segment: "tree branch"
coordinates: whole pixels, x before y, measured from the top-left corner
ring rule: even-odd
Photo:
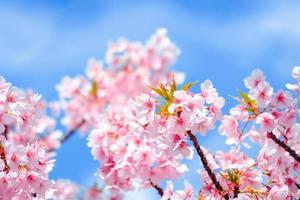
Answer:
[[[6,125],[4,125],[4,132],[2,133],[6,140],[8,139],[8,131],[9,133],[8,126]]]
[[[4,163],[5,166],[3,170],[4,172],[8,172],[10,169],[7,162],[5,151],[3,146],[0,142],[0,159],[2,159]]]
[[[196,137],[194,136],[190,130],[188,130],[187,133],[190,138],[197,153],[200,158],[204,168],[206,171],[212,182],[221,195],[227,200],[229,200],[229,196],[228,194],[222,195],[221,192],[225,191],[217,179],[216,176],[210,167],[209,167],[207,159],[205,155],[198,142]]]
[[[268,138],[272,139],[272,140],[287,152],[288,152],[290,156],[294,158],[296,161],[300,163],[300,155],[297,154],[295,150],[294,150],[282,141],[277,138],[273,133],[274,132],[270,132],[268,133],[267,134]]]
[[[69,131],[61,138],[60,143],[62,144],[66,141],[80,128],[85,122],[85,120],[82,120],[81,122],[77,124],[74,128]]]
[[[159,186],[155,184],[150,180],[150,183],[153,188],[157,190],[158,194],[162,197],[164,193],[163,189]]]
[[[234,188],[234,194],[233,198],[237,198],[239,193],[240,193],[239,189],[239,185],[235,185]]]
[[[300,184],[296,183],[295,182],[296,187],[300,190]]]
[[[61,145],[62,144],[66,142],[75,132],[76,134],[76,132],[85,122],[85,120],[83,120],[79,123],[72,129],[65,134],[63,136],[60,140]],[[56,149],[50,149],[49,152],[51,152],[55,150]]]
[[[3,170],[4,172],[8,172],[10,168],[9,168],[6,157],[5,150],[2,144],[0,142],[0,159],[2,159],[4,163],[5,166]],[[5,128],[3,133],[1,134],[4,136],[7,141],[8,138],[7,137],[8,131],[9,133],[8,126],[6,125],[4,125],[4,129]]]

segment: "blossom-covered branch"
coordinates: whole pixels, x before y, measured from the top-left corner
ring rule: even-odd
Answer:
[[[299,164],[300,162],[300,155],[297,154],[296,151],[291,148],[283,142],[278,139],[274,133],[270,132],[266,135],[282,148],[287,152],[288,152],[290,156],[292,156]]]
[[[208,162],[205,155],[200,146],[198,142],[196,137],[194,136],[190,130],[188,130],[187,133],[191,140],[196,151],[200,158],[204,168],[216,188],[226,200],[230,199],[229,198],[228,194],[223,194],[224,192],[224,190],[220,183],[217,179],[216,176],[212,170],[209,166]],[[235,196],[237,197],[236,194]]]
[[[162,188],[159,186],[155,184],[150,180],[150,182],[151,186],[157,190],[158,194],[162,197],[164,192]]]
[[[219,95],[211,80],[202,81],[199,92],[192,92],[191,88],[195,83],[188,83],[179,87],[184,81],[184,74],[171,71],[170,66],[175,63],[180,51],[169,38],[165,29],[159,29],[145,44],[120,40],[110,44],[104,61],[90,59],[85,74],[74,77],[65,76],[57,87],[59,100],[48,104],[32,91],[24,91],[15,87],[0,76],[0,200],[46,199],[61,200],[78,199],[91,200],[100,199],[120,200],[125,192],[137,189],[154,188],[162,200],[217,200],[222,199],[249,200],[253,199],[262,200],[280,199],[287,200],[300,198],[299,182],[300,168],[300,125],[297,121],[299,115],[298,98],[300,91],[300,67],[295,67],[292,74],[297,82],[285,85],[290,91],[282,89],[275,91],[261,70],[257,69],[244,79],[244,83],[248,91],[239,90],[238,94],[234,99],[238,101],[236,106],[230,109],[229,113],[224,115],[222,109],[225,104],[225,99]],[[76,132],[88,135],[88,145],[94,158],[100,163],[96,174],[103,186],[96,184],[82,190],[77,184],[66,180],[51,180],[48,175],[54,166],[55,151]],[[173,179],[180,180],[190,168],[185,159],[194,159],[194,148],[204,167],[198,170],[201,185],[195,190],[188,180],[183,181],[184,189],[174,188]],[[209,131],[217,129],[220,135],[227,137],[225,143],[231,147],[228,151],[218,151],[211,153],[204,144],[199,145],[197,137],[205,137]],[[252,159],[246,149],[256,142],[259,146],[257,155]],[[59,118],[68,131],[65,135],[55,127]],[[49,106],[54,114],[48,113]],[[160,187],[166,182],[166,188]]]

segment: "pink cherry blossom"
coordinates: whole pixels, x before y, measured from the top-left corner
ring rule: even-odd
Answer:
[[[53,199],[56,200],[65,200],[69,199],[72,200],[76,200],[78,196],[79,190],[79,186],[69,181],[65,180],[57,180],[55,184],[54,191]]]
[[[19,89],[0,76],[0,200],[42,199],[65,200],[91,200],[100,199],[121,200],[125,192],[151,188],[156,190],[163,200],[218,200],[223,199],[248,200],[252,199],[289,200],[300,198],[300,125],[297,121],[299,113],[298,102],[300,75],[300,67],[295,67],[292,73],[297,82],[285,86],[297,93],[281,89],[275,91],[261,70],[257,68],[243,81],[248,91],[241,90],[238,97],[233,98],[238,101],[224,116],[222,110],[225,105],[225,99],[219,95],[211,80],[207,79],[200,86],[200,91],[192,92],[189,88],[195,83],[188,83],[179,88],[178,84],[184,82],[184,75],[179,72],[173,72],[169,69],[176,61],[180,51],[167,35],[167,29],[159,29],[146,43],[132,42],[122,39],[109,44],[104,61],[93,58],[88,60],[85,74],[74,77],[65,76],[56,88],[59,96],[59,100],[48,103],[41,99],[41,95]],[[77,131],[88,134],[88,145],[94,158],[99,164],[99,168],[95,170],[95,180],[102,179],[91,186],[81,187],[75,183],[61,179],[54,181],[49,178],[49,173],[54,166],[55,150],[61,147],[66,140]],[[229,145],[228,152],[224,149],[212,153],[202,140],[208,133],[217,138],[216,130],[226,138],[225,144]],[[202,184],[192,186],[186,179],[185,173],[193,168],[186,159],[199,159],[192,163],[199,164],[195,174]],[[66,127],[66,133],[56,127],[59,119]],[[175,180],[179,181],[184,180],[184,189],[178,188]],[[255,146],[254,151],[248,151],[251,146]],[[104,184],[101,188],[99,182]]]
[[[250,76],[245,79],[244,82],[245,86],[249,89],[254,89],[258,88],[258,86],[264,82],[265,78],[262,71],[259,69],[257,69],[252,71]]]
[[[261,126],[262,131],[266,131],[269,132],[274,131],[272,130],[276,127],[276,123],[274,119],[274,116],[269,113],[263,113],[259,115],[256,120],[256,123],[260,124]]]
[[[227,138],[226,143],[229,144],[238,144],[240,143],[241,135],[239,132],[238,127],[238,122],[235,118],[231,116],[227,116],[225,115],[222,120],[222,123],[220,127],[219,126],[219,131],[221,135],[226,135]]]
[[[216,90],[213,86],[212,82],[209,80],[205,80],[201,85],[201,92],[202,92],[201,94],[207,103],[209,104],[213,102],[214,102],[218,95],[217,91]]]
[[[286,87],[291,90],[296,91],[294,92],[300,93],[300,86],[299,81],[300,83],[299,72],[300,68],[299,66],[295,66],[297,67],[294,67],[292,75],[293,75],[293,79],[294,77],[297,81],[297,84],[289,84],[291,83],[286,84]]]
[[[234,118],[243,122],[248,120],[249,118],[249,113],[246,109],[246,106],[244,104],[240,104],[238,105],[235,107],[233,107],[230,111],[230,113],[233,117],[234,115]]]
[[[271,102],[273,94],[273,88],[266,82],[264,82],[260,84],[254,89],[251,89],[249,93],[249,97],[252,99],[256,100],[259,107],[263,108],[267,107],[270,102]]]
[[[142,93],[149,92],[147,86],[154,84],[160,81],[166,81],[172,78],[173,74],[177,78],[177,74],[182,77],[181,73],[173,73],[168,70],[169,66],[175,62],[179,52],[177,48],[167,36],[167,31],[164,29],[159,29],[149,40],[145,45],[137,42],[131,42],[124,40],[120,40],[110,44],[106,54],[106,58],[105,62],[94,59],[89,60],[86,72],[86,76],[78,76],[74,78],[68,77],[63,78],[62,82],[57,87],[60,97],[61,107],[66,112],[62,122],[71,130],[81,124],[80,128],[81,132],[88,132],[87,129],[94,127],[100,114],[105,111],[108,107],[117,111],[123,109],[123,104],[127,103],[129,99]]]

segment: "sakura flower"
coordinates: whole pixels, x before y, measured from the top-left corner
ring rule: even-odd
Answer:
[[[297,84],[292,84],[288,83],[287,85],[286,83],[286,88],[290,90],[294,91],[298,93],[300,93],[300,84],[299,83]]]
[[[93,128],[97,121],[100,113],[104,112],[107,108],[112,109],[116,112],[123,109],[123,105],[127,103],[129,99],[134,97],[142,93],[150,93],[147,87],[159,81],[165,82],[172,78],[173,74],[167,68],[174,63],[179,53],[178,49],[167,36],[167,31],[164,29],[160,29],[144,44],[137,42],[132,42],[122,39],[110,44],[106,54],[106,58],[105,62],[94,59],[89,60],[86,72],[86,76],[78,76],[74,78],[69,77],[65,77],[57,87],[60,97],[60,102],[62,109],[66,112],[62,120],[69,130],[78,129],[82,132],[87,132],[88,128]],[[147,116],[141,116],[140,122],[146,124],[147,122]],[[184,78],[182,74],[175,73],[175,78],[178,74],[180,79]]]
[[[37,198],[44,199],[49,199],[49,195],[52,189],[52,182],[48,178],[48,174],[52,169],[53,163],[47,156],[42,146],[37,143],[26,146],[14,144],[4,139],[1,142],[0,146],[2,150],[1,155],[2,165],[4,161],[5,170],[1,173],[0,177],[1,181],[6,182],[6,185],[2,185],[0,188],[0,199],[10,199],[15,200],[24,198],[28,199],[32,198],[33,193]],[[14,193],[10,192],[14,191]]]
[[[79,189],[78,185],[75,184],[69,181],[65,180],[58,180],[57,182],[56,180],[55,187],[54,195],[53,199],[56,200],[76,200],[78,195]]]
[[[167,184],[166,190],[165,190],[161,199],[162,200],[167,200],[171,198],[174,194],[174,190],[173,192],[174,187],[172,182],[170,181],[168,181]]]
[[[273,88],[266,82],[264,82],[260,84],[254,89],[251,89],[249,93],[249,97],[252,99],[256,100],[257,103],[259,107],[263,108],[267,107],[270,102],[271,102],[273,94]]]
[[[287,199],[288,195],[288,191],[289,191],[288,187],[285,185],[281,185],[283,186],[277,186],[273,187],[269,193],[268,198],[267,196],[267,200],[272,200],[283,199]]]
[[[293,69],[292,74],[293,78],[295,78],[299,83],[300,81],[300,67],[299,66],[295,66]]]
[[[213,103],[216,98],[217,98],[218,94],[216,90],[213,86],[212,82],[209,80],[205,80],[201,85],[201,94],[205,100],[208,104]]]
[[[238,124],[237,120],[233,117],[231,116],[225,115],[222,120],[221,122],[221,126],[219,127],[219,131],[221,135],[226,135],[227,138],[226,143],[229,144],[239,144],[241,139],[241,135],[238,130]]]
[[[265,78],[262,71],[259,69],[257,69],[252,71],[250,76],[245,79],[244,82],[245,86],[249,89],[255,89],[261,84],[264,82]]]
[[[191,200],[193,197],[193,189],[192,185],[191,185],[186,181],[184,181],[185,189],[183,190],[176,191],[176,193],[175,198],[171,198],[171,199],[186,200]]]
[[[239,105],[235,107],[230,110],[230,114],[236,118],[237,119],[243,121],[243,122],[248,120],[249,116],[249,114],[247,110],[246,111],[246,106],[243,104],[239,104]]]
[[[275,127],[276,127],[276,123],[274,119],[274,116],[272,114],[268,113],[263,113],[259,115],[256,120],[256,123],[260,124],[261,126],[262,131],[271,132],[272,132]]]
[[[4,108],[0,105],[0,133],[3,133],[4,132],[6,128],[5,126],[12,124],[14,120],[14,118],[6,112]]]
[[[291,83],[286,84],[286,88],[287,88],[294,91],[298,93],[300,93],[300,86],[299,82],[300,80],[299,76],[300,77],[299,75],[300,67],[296,66],[297,67],[294,67],[292,74],[293,78],[295,78],[296,79],[298,83],[296,84],[289,84]]]
[[[89,188],[85,191],[84,200],[95,200],[100,199],[103,193],[104,192],[100,189],[96,187],[91,187]]]
[[[224,153],[221,151],[217,151],[215,157],[218,161],[223,169],[239,169],[241,170],[247,168],[251,166],[255,163],[254,160],[253,160],[249,158],[244,154],[238,151],[237,149],[233,148],[229,151],[230,152]]]
[[[286,91],[279,91],[274,95],[273,99],[272,104],[275,106],[279,108],[285,108],[289,106],[292,102],[293,99],[290,93]]]
[[[256,142],[260,144],[263,144],[264,142],[265,136],[258,131],[253,128],[246,134],[248,135],[250,140],[254,142]]]
[[[191,200],[193,197],[193,187],[186,181],[184,181],[185,188],[186,189],[182,190],[173,191],[173,183],[169,181],[167,183],[167,188],[164,192],[162,197],[161,200]]]

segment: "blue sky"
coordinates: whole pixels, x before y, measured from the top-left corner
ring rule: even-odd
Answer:
[[[160,27],[166,27],[169,31],[169,35],[182,51],[175,69],[187,73],[187,81],[211,79],[221,94],[227,99],[225,112],[235,103],[227,94],[235,95],[238,88],[243,88],[243,79],[254,69],[259,67],[264,71],[268,79],[275,88],[280,88],[287,82],[291,82],[291,69],[300,63],[300,1],[248,1],[244,0],[234,1],[205,0],[201,1],[119,1],[61,1],[57,0],[47,1],[8,1],[0,0],[0,73],[9,81],[22,88],[31,88],[40,93],[48,100],[55,100],[57,96],[55,90],[55,86],[64,75],[74,75],[84,73],[87,59],[91,57],[104,58],[107,41],[116,39],[121,36],[133,40],[139,40],[144,41]],[[86,139],[76,136],[66,143],[58,153],[56,167],[50,176],[54,178],[68,178],[82,184],[89,184],[92,180],[98,164],[93,160],[86,145]],[[223,144],[223,138],[219,137],[216,131],[212,131],[208,136],[199,138],[201,143],[212,151],[226,148]],[[192,179],[194,183],[199,183],[198,178],[192,170],[186,177]],[[197,158],[193,163],[193,168],[199,167]],[[145,195],[153,199],[150,193]]]

